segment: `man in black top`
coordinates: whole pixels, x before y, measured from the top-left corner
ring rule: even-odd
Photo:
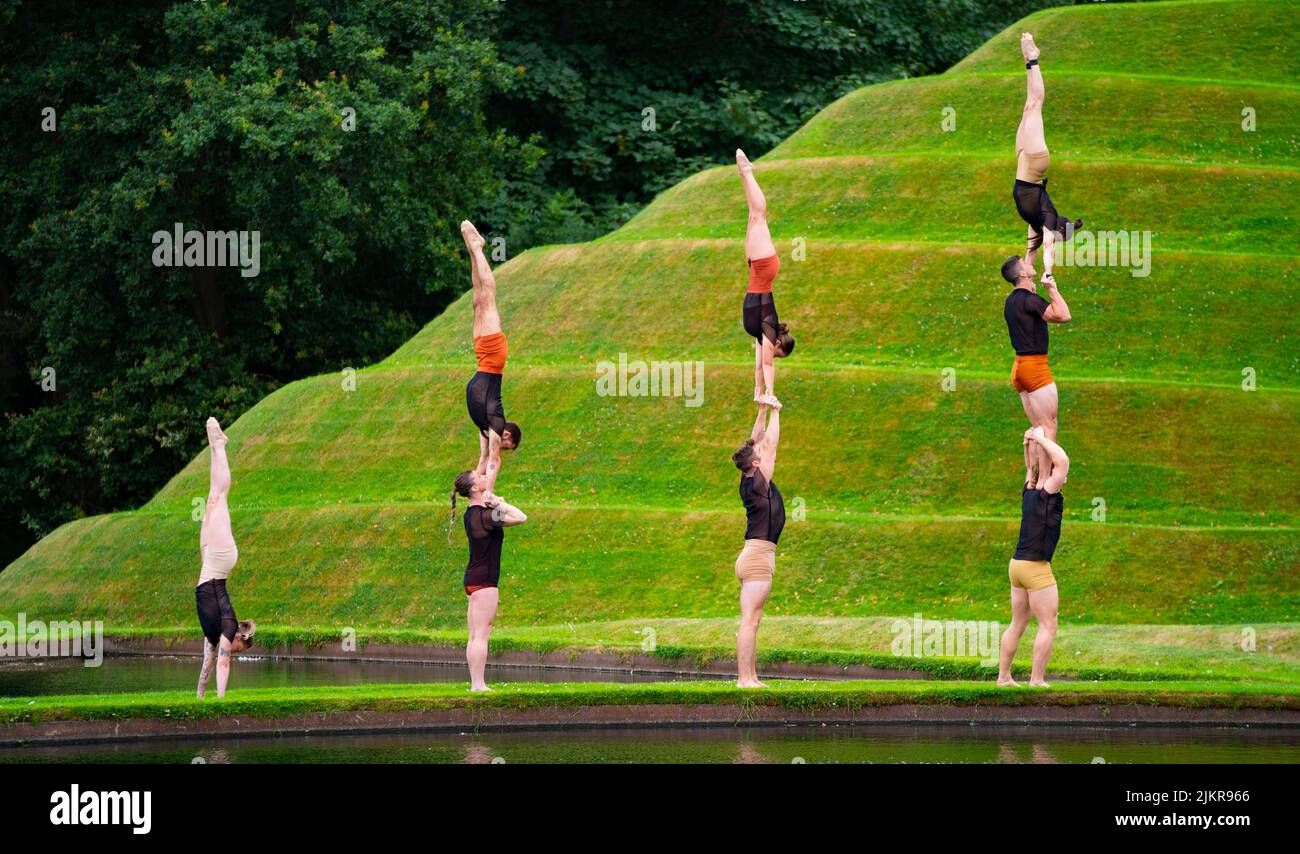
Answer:
[[[1036,273],[1031,261],[1013,255],[1002,265],[1002,277],[1014,287],[1004,302],[1004,316],[1015,355],[1011,376],[1012,384],[1020,396],[1023,408],[1032,426],[1041,426],[1049,439],[1056,440],[1059,402],[1057,387],[1048,366],[1048,323],[1068,323],[1071,319],[1070,311],[1051,276],[1043,275],[1042,282],[1048,289],[1048,301],[1037,295],[1033,277]],[[1039,448],[1039,471],[1048,471],[1048,461],[1045,451]]]
[[[1010,672],[1012,660],[1031,615],[1039,623],[1034,643],[1030,687],[1049,687],[1045,680],[1045,668],[1050,657],[1057,626],[1059,591],[1050,563],[1060,536],[1063,511],[1062,489],[1068,474],[1069,460],[1062,448],[1049,438],[1040,426],[1024,433],[1024,455],[1026,475],[1021,498],[1022,517],[1018,545],[1007,569],[1011,586],[1012,622],[1001,638],[998,686],[1018,687]],[[1047,455],[1049,468],[1045,471],[1038,465],[1039,449]]]

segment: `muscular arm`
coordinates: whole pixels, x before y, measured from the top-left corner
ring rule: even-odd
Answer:
[[[774,471],[780,434],[780,410],[773,410],[770,414],[763,439],[764,443],[764,449],[761,455],[760,469],[766,479],[770,482]]]
[[[1043,487],[1048,493],[1059,493],[1067,478],[1070,461],[1063,449],[1051,439],[1047,437],[1041,427],[1036,427],[1034,431],[1035,442],[1047,452],[1052,464],[1052,470]]]
[[[1032,430],[1025,432],[1024,439],[1024,459],[1026,470],[1025,478],[1024,480],[1026,484],[1035,484],[1037,480],[1034,469],[1037,459],[1037,450],[1031,435]]]
[[[1043,230],[1042,255],[1043,276],[1051,280],[1054,264],[1054,245],[1056,241],[1056,233],[1045,226]]]
[[[1050,323],[1068,323],[1071,319],[1069,308],[1056,286],[1053,280],[1049,285],[1049,294],[1050,304],[1044,312],[1043,318]]]
[[[484,475],[487,481],[486,490],[487,494],[493,494],[495,483],[499,474],[501,465],[501,437],[495,430],[488,428],[486,469]]]
[[[765,420],[769,407],[765,404],[761,404],[758,409],[758,413],[751,435],[751,440],[757,445],[763,441]]]
[[[480,457],[476,469],[479,475],[486,475],[489,459],[489,441],[480,431]]]
[[[523,524],[527,521],[527,516],[521,510],[498,497],[492,506],[494,520],[502,527],[511,527]]]
[[[764,390],[763,357],[761,344],[756,338],[754,343],[755,353],[755,400],[758,401],[763,396]]]
[[[775,371],[774,359],[775,355],[773,342],[764,335],[762,339],[762,374],[767,394],[775,395],[774,383]]]

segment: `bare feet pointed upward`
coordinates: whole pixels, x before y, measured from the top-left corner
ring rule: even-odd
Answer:
[[[1035,45],[1032,34],[1026,32],[1021,35],[1021,45],[1022,53],[1026,62],[1038,59],[1040,53],[1039,48]]]
[[[742,175],[749,175],[753,173],[753,166],[743,151],[739,147],[736,151],[736,162],[739,170]]]
[[[215,447],[225,445],[228,441],[226,436],[222,430],[219,423],[215,417],[210,417],[206,423],[206,431],[209,444]]]
[[[480,249],[485,245],[485,240],[470,221],[466,220],[460,223],[460,228],[464,242],[471,251]]]

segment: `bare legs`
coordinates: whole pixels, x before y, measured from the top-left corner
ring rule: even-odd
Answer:
[[[1023,408],[1032,426],[1041,426],[1049,439],[1056,440],[1058,424],[1059,398],[1056,384],[1054,382],[1033,391],[1020,393]],[[1041,489],[1051,472],[1050,457],[1040,445],[1037,450],[1038,460],[1038,481],[1034,486]]]
[[[1029,607],[1038,625],[1038,630],[1034,641],[1030,687],[1050,687],[1045,681],[1045,670],[1050,657],[1057,628],[1057,620],[1059,600],[1059,592],[1056,584],[1040,590],[1028,592]]]
[[[490,691],[485,681],[485,668],[488,655],[489,640],[499,602],[499,588],[489,587],[474,592],[469,598],[467,615],[469,631],[469,637],[467,645],[467,659],[471,680],[471,691],[479,692]]]
[[[1012,678],[1010,670],[1012,661],[1030,617],[1028,593],[1024,588],[1011,587],[1012,621],[1002,636],[1000,646],[998,685],[1005,687],[1017,687],[1018,683]]]
[[[201,548],[228,549],[235,546],[228,504],[228,497],[232,481],[226,449],[227,438],[216,418],[209,418],[205,425],[210,447],[210,486],[200,532]],[[197,697],[204,698],[215,658],[218,697],[224,697],[229,677],[231,651],[229,642],[223,635],[219,648],[214,648],[205,637],[204,656],[197,688]]]
[[[1017,153],[1036,154],[1047,150],[1042,111],[1045,95],[1045,87],[1040,68],[1036,64],[1027,70],[1027,93],[1021,121],[1017,129],[1016,140]],[[1050,276],[1052,266],[1053,236],[1047,229],[1040,235],[1029,226],[1025,258],[1033,265],[1040,242],[1044,244],[1043,249],[1044,272]],[[1021,40],[1022,53],[1026,62],[1037,59],[1039,52],[1030,33],[1023,33]]]
[[[770,592],[772,584],[771,579],[761,581],[746,581],[741,584],[740,601],[740,625],[737,638],[738,687],[767,687],[757,679],[756,667],[756,640],[763,608]]]
[[[745,253],[748,260],[755,260],[769,257],[777,253],[772,240],[766,218],[767,208],[765,197],[754,176],[754,168],[742,150],[736,149],[736,162],[741,176],[748,208],[748,216],[745,243]]]
[[[470,221],[463,221],[460,226],[463,238],[470,256],[473,294],[472,301],[474,314],[473,327],[473,336],[477,337],[494,334],[501,331],[501,323],[496,301],[496,282],[483,250],[485,240]]]
[[[741,149],[736,150],[736,162],[741,176],[748,209],[745,243],[745,253],[747,260],[751,261],[770,257],[777,253],[772,239],[767,221],[767,206],[765,197],[754,176],[753,166]],[[774,398],[774,344],[764,336],[761,343],[756,342],[756,401],[763,397]],[[760,378],[763,389],[758,388]]]
[[[1045,680],[1046,667],[1050,658],[1056,632],[1059,600],[1059,591],[1056,584],[1036,591],[1028,591],[1023,588],[1011,587],[1012,622],[1003,634],[1000,647],[998,685],[1004,687],[1018,687],[1011,675],[1011,664],[1031,615],[1039,623],[1033,646],[1030,687],[1051,687]]]
[[[232,532],[228,503],[228,496],[231,485],[231,475],[226,450],[227,438],[215,418],[209,418],[206,425],[210,448],[210,487],[200,533],[201,548],[207,546],[217,549],[227,549],[235,544]]]

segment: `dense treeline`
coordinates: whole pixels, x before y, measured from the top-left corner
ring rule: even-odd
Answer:
[[[863,83],[942,70],[1029,8],[1000,0],[719,0],[494,2],[490,0],[210,2],[32,3],[0,1],[0,186],[5,202],[0,241],[0,567],[64,520],[140,504],[201,447],[205,415],[232,420],[278,385],[302,376],[376,361],[414,333],[466,286],[454,224],[469,214],[506,240],[511,254],[538,243],[585,239],[617,226],[658,191],[704,166],[725,161],[738,143],[758,157],[829,101]],[[165,244],[177,228],[206,234],[232,232],[227,266]]]

